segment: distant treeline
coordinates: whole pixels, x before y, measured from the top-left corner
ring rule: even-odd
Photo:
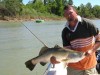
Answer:
[[[80,6],[76,7],[73,2],[73,0],[33,0],[28,2],[28,4],[26,4],[26,5],[22,3],[22,0],[0,0],[0,17],[3,18],[6,16],[12,17],[11,16],[17,17],[28,18],[28,17],[31,18],[37,18],[52,17],[58,16],[62,17],[63,15],[63,7],[68,4],[73,5],[76,9],[78,12],[78,14],[82,16],[82,17],[91,18],[100,18],[100,5],[98,5],[92,6],[91,3],[87,3],[86,5],[81,4]]]

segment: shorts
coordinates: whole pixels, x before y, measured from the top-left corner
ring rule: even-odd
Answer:
[[[93,68],[85,70],[78,70],[68,67],[67,68],[67,75],[99,75],[97,72],[96,68]]]

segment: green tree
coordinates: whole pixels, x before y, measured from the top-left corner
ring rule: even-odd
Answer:
[[[99,5],[95,5],[93,8],[93,11],[92,11],[96,18],[100,18],[100,6]]]
[[[85,5],[81,4],[80,7],[78,7],[79,10],[78,10],[78,12],[82,17],[88,17],[89,16],[89,9]],[[80,9],[79,8],[80,8]]]
[[[3,0],[4,6],[7,10],[8,9],[13,15],[21,14],[20,13],[22,10],[21,6],[22,4],[22,0]]]
[[[31,1],[34,3],[37,1],[35,0]]]
[[[80,7],[79,5],[77,9],[79,14],[83,17],[90,18],[94,18],[95,16],[93,13],[94,10],[93,9],[91,3],[87,3],[86,5],[81,4]]]
[[[68,1],[67,0],[63,0],[63,4],[64,6],[68,4]]]
[[[92,6],[90,2],[89,1],[86,5],[86,6],[90,11],[92,8]]]
[[[73,0],[69,0],[68,3],[69,5],[73,5]]]
[[[47,4],[47,0],[44,0],[44,5],[46,5]]]
[[[86,14],[85,12],[86,16],[86,17],[93,18],[94,16],[92,12],[92,7],[91,3],[88,2],[85,7],[87,8],[85,8]]]
[[[43,13],[46,12],[46,8],[41,0],[40,0],[36,1],[36,2],[32,4],[32,7],[39,12]]]
[[[53,2],[49,2],[46,7],[47,7],[48,12],[52,14],[52,13],[55,14],[57,13],[57,5],[55,1]]]
[[[21,4],[23,0],[19,0],[19,1]]]
[[[84,17],[85,9],[85,7],[82,3],[78,8],[78,13],[83,17]]]
[[[64,5],[63,4],[63,0],[55,0],[57,4],[57,8],[56,11],[57,9],[57,14],[58,16],[62,16],[63,14],[63,9]]]

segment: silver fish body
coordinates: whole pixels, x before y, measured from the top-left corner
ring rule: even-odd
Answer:
[[[73,63],[77,62],[81,60],[85,57],[83,52],[73,51],[75,50],[66,49],[59,47],[56,47],[52,48],[47,48],[43,51],[42,52],[40,51],[41,52],[37,57],[31,58],[33,59],[26,61],[28,62],[25,62],[26,67],[29,68],[31,71],[32,69],[33,70],[35,66],[37,63],[42,63],[40,62],[45,63],[50,62],[50,58],[53,57],[55,57],[57,61],[62,62],[66,63],[64,64],[69,63]],[[34,67],[31,67],[31,69],[30,68],[30,65]],[[43,49],[44,48],[40,49],[43,50]]]

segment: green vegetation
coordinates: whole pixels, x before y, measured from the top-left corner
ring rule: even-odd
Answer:
[[[92,7],[91,3],[87,3],[86,5],[81,4],[80,6],[76,7],[73,2],[73,0],[37,0],[29,1],[28,4],[24,5],[22,2],[22,0],[0,0],[0,19],[5,19],[5,15],[7,17],[13,18],[12,17],[14,18],[15,17],[18,19],[29,19],[44,18],[42,19],[49,18],[55,19],[59,18],[58,19],[63,17],[63,7],[68,4],[73,5],[75,6],[73,7],[75,7],[79,14],[80,15],[83,17],[90,18],[100,18],[100,6],[98,5],[96,5]]]

